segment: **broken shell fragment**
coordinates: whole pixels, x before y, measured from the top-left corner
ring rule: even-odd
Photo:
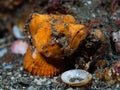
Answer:
[[[113,42],[120,42],[120,31],[116,31],[118,32],[113,32],[112,35]]]
[[[15,54],[19,54],[24,55],[26,52],[28,47],[28,43],[24,41],[20,40],[16,40],[18,41],[13,42],[11,46],[11,52]]]
[[[114,46],[115,44],[115,49],[117,53],[120,53],[120,31],[116,31],[118,32],[113,32],[112,35],[113,42],[115,42],[115,43]]]
[[[62,81],[72,86],[82,86],[87,84],[91,81],[92,77],[92,75],[88,72],[84,70],[76,69],[72,69],[74,70],[71,70],[64,72],[61,76]]]

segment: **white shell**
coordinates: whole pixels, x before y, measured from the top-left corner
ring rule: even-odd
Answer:
[[[88,72],[84,70],[76,69],[72,69],[74,70],[71,70],[64,72],[61,76],[62,81],[72,86],[82,86],[90,82],[92,78],[92,75]],[[76,79],[76,80],[74,81],[69,81],[73,78]],[[77,80],[77,79],[80,79],[82,80]]]

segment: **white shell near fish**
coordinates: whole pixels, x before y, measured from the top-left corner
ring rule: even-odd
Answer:
[[[84,70],[76,69],[72,69],[74,70],[71,70],[64,72],[61,76],[62,81],[72,86],[81,86],[85,85],[91,81],[92,77],[92,75],[88,72]]]

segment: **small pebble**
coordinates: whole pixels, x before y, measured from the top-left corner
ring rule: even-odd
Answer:
[[[5,48],[4,48],[0,50],[0,57],[2,57],[7,53],[7,49]]]
[[[7,75],[12,75],[12,72],[8,72]]]
[[[42,79],[34,79],[34,82],[38,85],[47,85],[51,84],[51,80],[47,80],[46,78]]]
[[[53,80],[54,83],[58,83],[58,79],[57,81],[58,77],[54,77]]]
[[[93,13],[92,12],[92,17],[95,18],[97,16]]]
[[[13,28],[13,32],[16,38],[20,39],[24,39],[25,37],[23,35],[22,29],[21,31],[20,28],[18,26],[14,25]]]
[[[26,75],[28,74],[23,74],[24,77],[28,76]]]
[[[29,86],[27,90],[37,90],[35,87],[31,86],[30,87]]]
[[[31,76],[29,77],[32,79],[35,77]]]
[[[18,77],[21,77],[21,74],[19,74]]]
[[[68,88],[65,90],[75,90],[72,88]]]
[[[87,1],[88,4],[90,5],[92,2],[91,1]]]
[[[117,84],[116,87],[119,88],[120,86],[120,84]]]
[[[51,80],[46,80],[48,81],[44,84],[47,85],[51,84]]]
[[[16,89],[15,89],[11,87],[10,90],[18,90]]]
[[[23,67],[20,67],[21,72],[23,69]]]
[[[16,78],[12,77],[11,76],[11,80],[14,80]]]
[[[13,64],[11,64],[4,66],[3,69],[12,69],[13,68]]]

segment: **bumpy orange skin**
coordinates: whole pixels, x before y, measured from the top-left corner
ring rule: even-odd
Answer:
[[[84,25],[76,24],[75,21],[74,17],[70,15],[57,15],[49,14],[51,15],[34,13],[31,18],[29,25],[30,34],[31,34],[33,40],[33,44],[36,48],[37,52],[36,54],[36,58],[33,58],[32,55],[33,52],[31,52],[30,47],[24,57],[24,65],[25,69],[26,69],[33,74],[35,74],[45,76],[53,76],[61,72],[67,68],[69,63],[69,60],[65,60],[64,57],[68,56],[67,57],[72,55],[79,46],[82,41],[83,40],[85,39],[87,35],[87,31]],[[65,43],[66,45],[66,46],[64,45]]]
[[[66,38],[69,38],[68,43],[67,41],[68,45],[67,47],[69,47],[72,51],[70,52],[74,52],[78,47],[81,42],[87,35],[87,31],[84,25],[76,24],[75,25],[75,20],[73,16],[69,15],[48,15],[44,14],[46,15],[36,14],[36,13],[32,15],[32,18],[30,24],[30,31],[33,38],[33,42],[35,46],[39,52],[44,53],[44,55],[48,57],[52,57],[55,56],[55,58],[59,58],[65,55],[61,55],[64,54],[63,51],[67,52],[66,51],[64,47],[60,48],[57,42],[55,43],[53,44],[55,45],[50,45],[52,41],[52,36],[53,38],[52,34],[55,32],[58,32],[56,33],[65,35]],[[47,55],[46,53],[47,50]]]

